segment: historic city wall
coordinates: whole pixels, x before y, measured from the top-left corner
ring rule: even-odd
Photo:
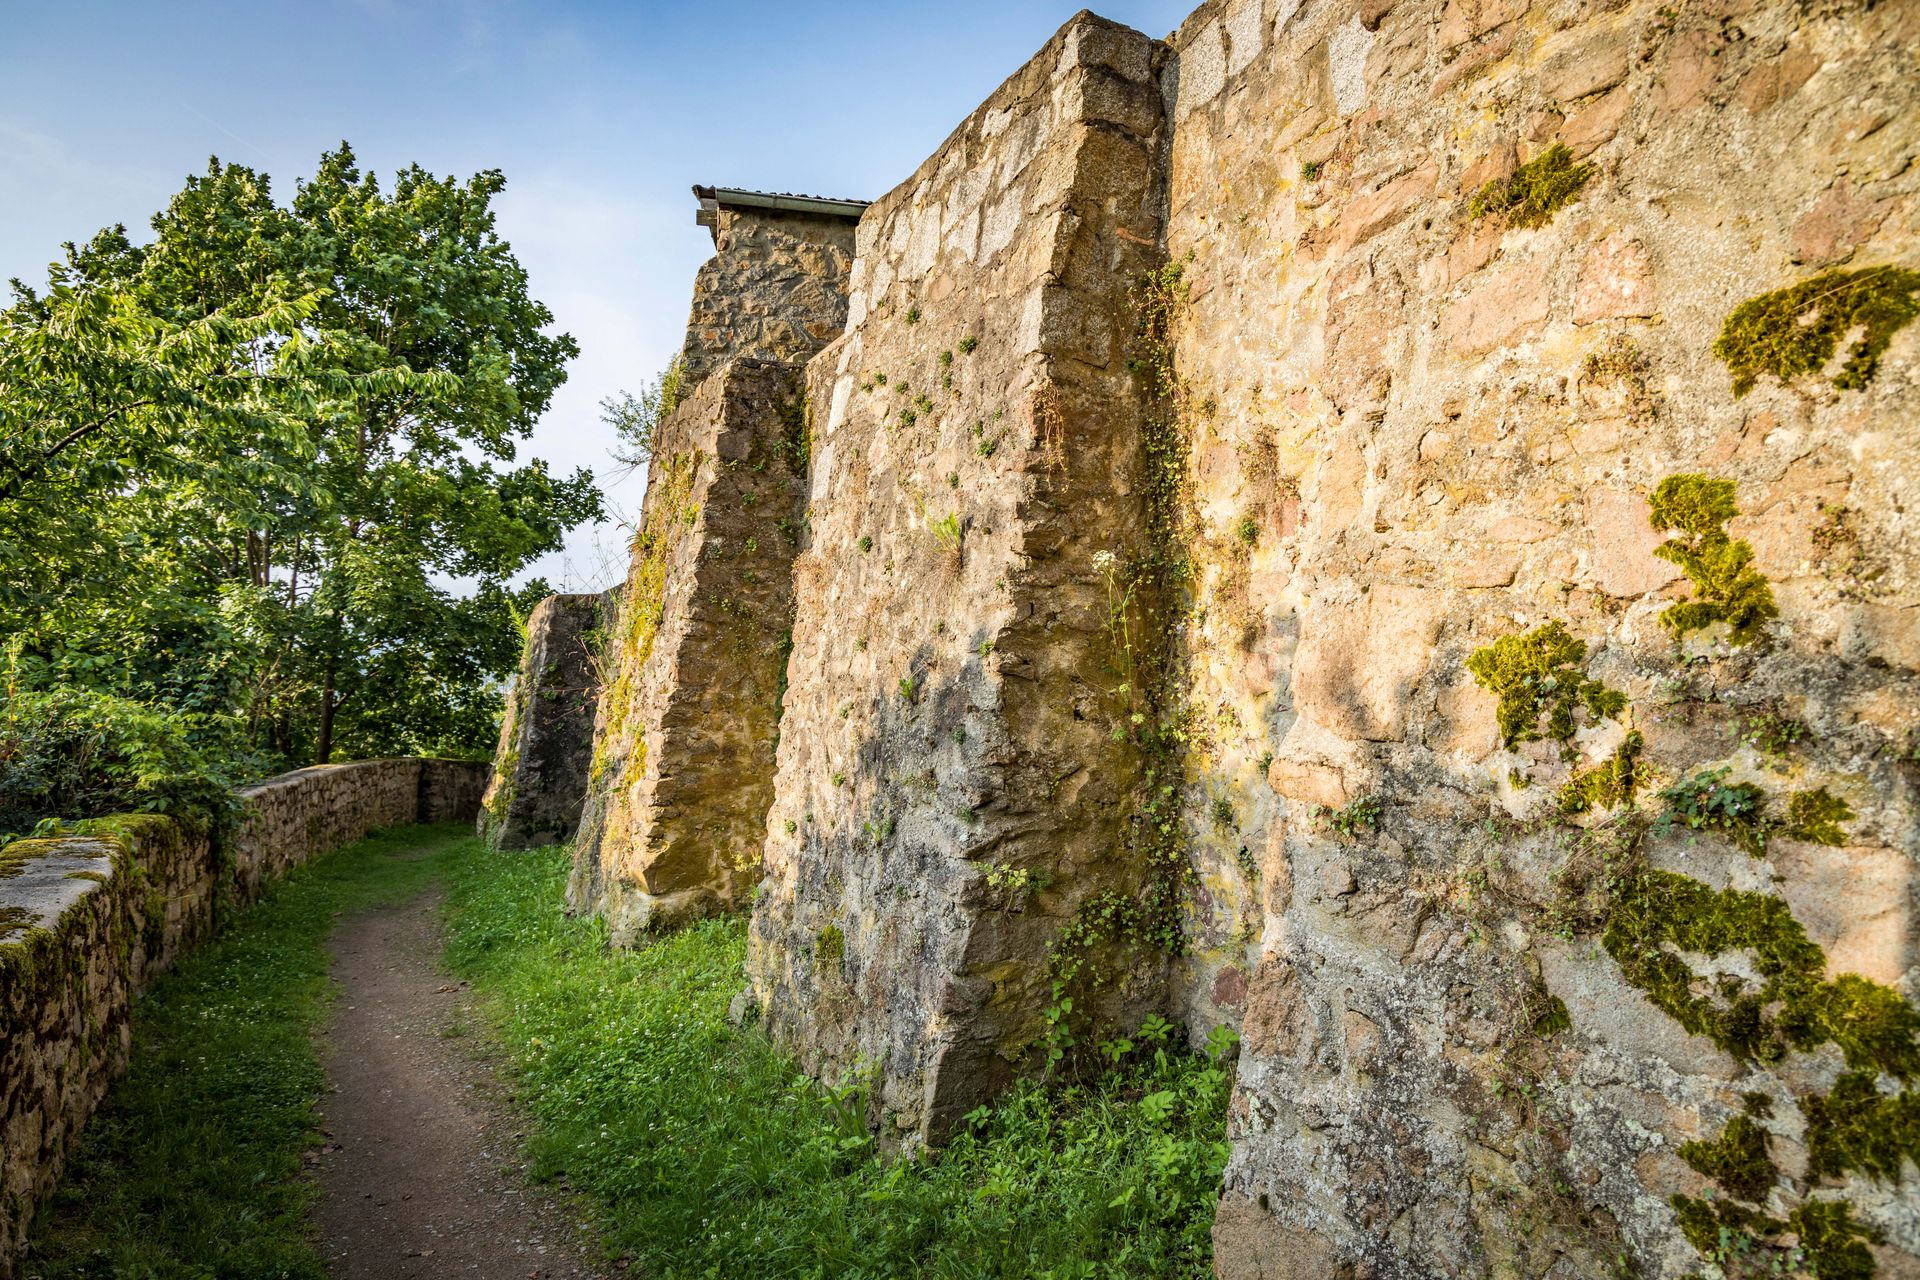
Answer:
[[[588,795],[576,842],[570,905],[606,916],[618,941],[744,905],[758,877],[761,839],[772,783],[793,602],[792,559],[804,517],[805,408],[795,366],[742,357],[726,364],[660,425],[656,435],[647,495],[616,623],[606,637],[606,679],[588,771]]]
[[[152,813],[81,822],[77,834],[19,841],[0,849],[0,1280],[10,1280],[34,1207],[56,1182],[72,1142],[125,1064],[131,1037],[129,1014],[133,996],[214,928],[219,898],[249,902],[269,879],[384,826],[414,822],[472,821],[488,771],[484,763],[398,759],[305,769],[236,792],[246,808],[229,851],[222,853],[211,834]]]
[[[492,775],[480,807],[478,831],[495,849],[520,849],[565,843],[578,829],[589,780],[593,727],[600,691],[599,651],[601,633],[613,625],[619,607],[616,593],[548,596],[528,615],[526,645],[506,703]]]
[[[1920,596],[1920,363],[1920,7],[1775,0],[1218,0],[1161,43],[1081,13],[858,224],[843,332],[806,366],[800,475],[727,496],[708,448],[659,454],[636,555],[619,706],[603,704],[573,900],[633,925],[652,917],[666,867],[706,911],[738,903],[755,880],[749,1003],[815,1073],[871,1078],[875,1120],[891,1140],[938,1142],[964,1113],[1037,1064],[1159,1010],[1200,1043],[1223,1024],[1242,1033],[1215,1254],[1223,1278],[1920,1273],[1919,1011],[1915,1009]],[[768,557],[752,627],[793,609],[785,678],[740,656],[685,672],[691,620],[740,605],[742,535],[708,532],[804,501],[792,549]],[[671,428],[684,440],[728,412],[715,374]]]
[[[1129,288],[1158,261],[1157,151],[1163,127],[1157,45],[1138,34],[1083,14],[989,98],[907,182],[869,208],[860,224],[847,334],[810,362],[808,388],[816,419],[808,541],[795,564],[796,621],[778,769],[748,963],[754,996],[769,1028],[813,1070],[835,1076],[860,1063],[877,1073],[876,1105],[890,1131],[936,1139],[1033,1061],[1049,999],[1048,942],[1101,892],[1136,895],[1145,874],[1124,803],[1139,781],[1138,752],[1114,730],[1127,719],[1101,556],[1131,558],[1144,513],[1135,477],[1137,427],[1145,402],[1128,367]]]
[[[1694,1273],[1725,1248],[1729,1274],[1753,1274],[1815,1244],[1820,1274],[1843,1274],[1869,1247],[1889,1274],[1914,1267],[1920,1227],[1913,1174],[1842,1151],[1844,1123],[1891,1123],[1913,1064],[1916,614],[1915,329],[1900,330],[1869,381],[1821,355],[1785,379],[1764,372],[1743,396],[1729,361],[1792,346],[1809,301],[1868,298],[1834,270],[1916,266],[1916,9],[1771,3],[1244,3],[1207,5],[1178,32],[1167,254],[1182,269],[1172,343],[1188,460],[1184,516],[1195,567],[1183,678],[1190,719],[1188,848],[1200,879],[1177,986],[1196,1034],[1215,1020],[1244,1021],[1231,1162],[1216,1235],[1221,1276],[1604,1275],[1621,1255],[1648,1277]],[[1757,343],[1729,318],[1748,300],[1820,278]],[[1585,708],[1556,725],[1552,690],[1582,679]],[[1841,358],[1872,322],[1871,303],[1842,320]],[[1884,1244],[1831,1225],[1843,1206]]]

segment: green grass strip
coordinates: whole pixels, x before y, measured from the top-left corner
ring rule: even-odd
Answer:
[[[477,844],[465,828],[396,828],[295,871],[135,1003],[130,1070],[84,1132],[64,1184],[37,1218],[25,1270],[27,1277],[133,1280],[321,1280],[325,1273],[307,1219],[318,1190],[303,1171],[303,1152],[313,1145],[323,1077],[315,1040],[330,1003],[327,938],[339,913],[405,901],[426,887],[450,851]]]
[[[501,856],[463,844],[450,860],[449,957],[456,971],[471,980],[514,1065],[524,1103],[537,1118],[532,1139],[537,1171],[566,1179],[598,1204],[608,1247],[649,1277],[1034,1277],[1203,1277],[1210,1274],[1209,1235],[1224,1157],[1227,1074],[1207,1059],[1175,1049],[1164,1023],[1111,1050],[1119,1064],[1094,1086],[1022,1087],[973,1122],[940,1156],[902,1161],[878,1156],[863,1124],[863,1098],[814,1086],[758,1032],[730,1028],[724,1009],[741,984],[746,930],[740,920],[705,923],[635,952],[608,952],[598,926],[563,916],[564,850]]]

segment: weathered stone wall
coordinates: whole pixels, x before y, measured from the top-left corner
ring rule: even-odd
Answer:
[[[503,717],[499,745],[478,821],[479,832],[495,849],[522,849],[565,842],[574,836],[580,821],[592,755],[592,731],[600,690],[598,663],[599,633],[612,625],[618,601],[610,594],[549,595],[527,617],[527,641]]]
[[[74,836],[18,841],[0,850],[0,1280],[11,1280],[34,1207],[58,1180],[69,1146],[124,1066],[130,1042],[129,1013],[132,997],[211,930],[223,874],[237,900],[254,898],[265,880],[384,826],[421,820],[472,821],[486,773],[485,764],[403,759],[301,770],[239,791],[248,808],[226,871],[210,837],[159,815],[132,815],[85,822]]]
[[[234,885],[244,901],[254,897],[262,884],[321,853],[347,845],[382,827],[422,821],[474,821],[490,767],[484,762],[398,758],[310,767],[237,790],[247,810],[234,841]]]
[[[1913,1062],[1916,826],[1913,724],[1919,703],[1918,326],[1900,329],[1865,387],[1836,387],[1840,359],[1740,395],[1714,344],[1737,306],[1834,268],[1919,267],[1920,8],[1735,0],[1687,5],[1531,0],[1243,0],[1205,6],[1178,33],[1168,252],[1184,269],[1173,347],[1187,451],[1185,515],[1195,569],[1182,678],[1196,738],[1188,757],[1188,847],[1201,880],[1176,988],[1192,1027],[1245,1019],[1217,1261],[1222,1276],[1604,1275],[1709,1272],[1689,1233],[1745,1276],[1813,1247],[1821,1274],[1912,1273],[1920,1246],[1920,1185],[1898,1155],[1873,1175],[1842,1120],[1879,1127],[1912,1158],[1915,1139],[1892,1132]],[[1753,643],[1732,644],[1727,623],[1675,640],[1662,613],[1701,595],[1650,521],[1649,498],[1667,477],[1695,472],[1735,483],[1731,538],[1749,541],[1779,617],[1756,613]],[[1627,705],[1578,712],[1560,735],[1514,706],[1541,740],[1506,742],[1470,657],[1555,620],[1588,649],[1554,678],[1597,680]],[[1722,767],[1703,828],[1661,834],[1662,789]],[[1560,177],[1564,203],[1503,209],[1483,188],[1531,161],[1521,180]],[[1817,1229],[1832,1200],[1885,1238],[1876,1245]],[[1848,808],[1828,830],[1795,798],[1825,793]],[[1744,1157],[1744,1182],[1697,1141]],[[1739,816],[1764,803],[1770,835]]]
[[[743,905],[755,882],[772,780],[793,604],[791,564],[804,518],[805,405],[793,366],[738,358],[709,379],[658,428],[642,519],[617,621],[608,638],[608,686],[599,709],[569,899],[573,909],[603,914],[623,944],[641,933]]]
[[[716,253],[698,272],[687,333],[681,355],[681,386],[695,389],[735,357],[777,362],[803,362],[843,330],[847,312],[847,281],[852,259],[854,223],[845,218],[723,206],[715,211],[713,231]]]
[[[1047,944],[1078,908],[1103,891],[1134,892],[1145,870],[1129,851],[1126,798],[1138,781],[1138,759],[1112,731],[1124,720],[1101,553],[1128,555],[1142,520],[1135,475],[1141,395],[1127,367],[1129,286],[1159,259],[1155,154],[1163,124],[1155,42],[1084,14],[987,100],[908,181],[869,208],[860,224],[847,334],[808,365],[816,421],[808,543],[795,564],[796,624],[774,802],[766,830],[766,875],[754,911],[748,970],[766,1025],[814,1071],[835,1076],[860,1064],[879,1073],[875,1100],[890,1132],[937,1139],[1031,1059],[1048,999]]]

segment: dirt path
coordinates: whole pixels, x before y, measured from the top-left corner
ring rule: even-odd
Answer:
[[[586,1262],[585,1234],[556,1195],[526,1183],[516,1124],[496,1076],[476,1053],[485,1043],[460,1035],[472,1023],[466,990],[438,970],[441,941],[436,890],[402,907],[373,911],[342,920],[332,939],[332,974],[343,990],[327,1039],[329,1091],[322,1104],[327,1141],[316,1166],[324,1194],[315,1219],[334,1280],[394,1280],[405,1277],[479,1277],[485,1280],[594,1280],[602,1274]]]

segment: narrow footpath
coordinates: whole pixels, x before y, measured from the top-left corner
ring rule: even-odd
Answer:
[[[332,974],[342,991],[324,1046],[329,1089],[322,1103],[324,1142],[316,1168],[323,1195],[315,1219],[330,1273],[337,1280],[391,1280],[408,1277],[478,1277],[484,1280],[598,1280],[603,1274],[588,1263],[587,1234],[558,1195],[527,1183],[517,1123],[500,1082],[482,1056],[485,1045],[464,986],[440,972],[439,892],[436,888],[404,905],[344,917],[331,937]]]

